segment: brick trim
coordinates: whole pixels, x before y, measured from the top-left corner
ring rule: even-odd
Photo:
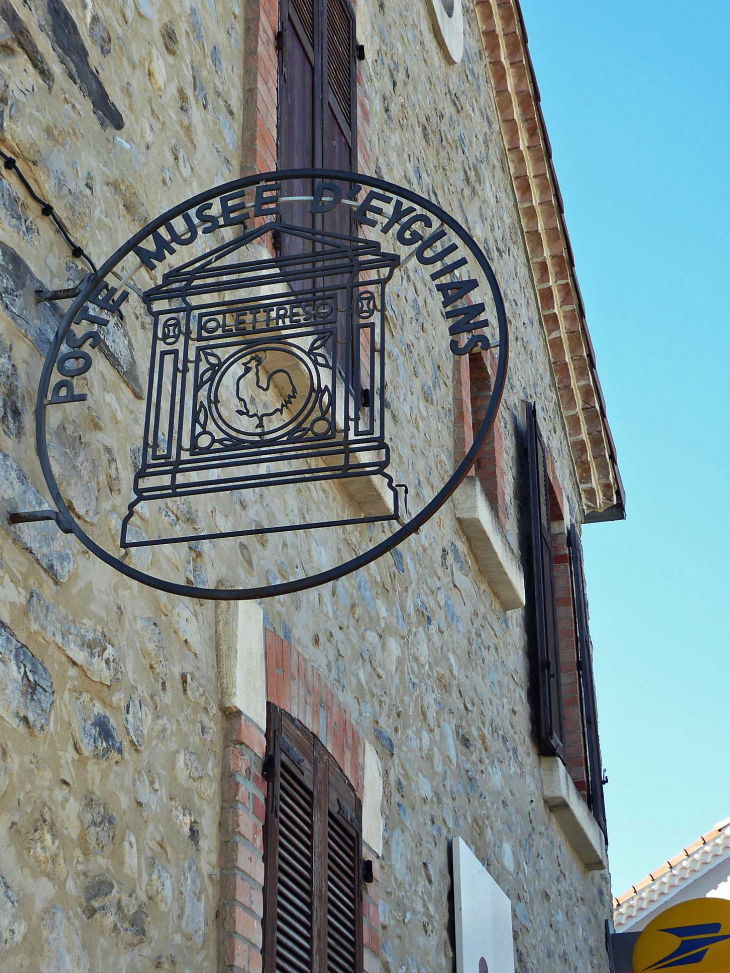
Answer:
[[[551,522],[566,522],[566,506],[565,497],[552,456],[546,444],[547,467],[550,492],[550,506]]]
[[[335,759],[361,800],[364,780],[364,741],[320,672],[286,641],[270,629],[265,629],[265,644],[267,668],[267,699],[305,725],[323,744]]]
[[[565,497],[552,456],[546,446],[551,518],[554,528],[552,534],[552,547],[561,683],[565,756],[566,768],[582,797],[587,801],[588,787],[588,770],[582,700],[580,693],[578,666],[578,647],[570,559],[567,542]]]
[[[454,412],[454,435],[455,465],[461,461],[474,443],[474,429],[481,425],[491,398],[497,367],[496,357],[492,351],[484,352],[480,347],[467,355],[455,357],[453,398]],[[487,497],[503,529],[507,528],[507,515],[504,458],[504,440],[498,412],[494,425],[468,475],[477,477],[481,482]]]
[[[581,795],[587,801],[588,789],[588,767],[583,710],[578,669],[578,649],[570,558],[566,532],[553,533],[553,553],[560,662],[566,768]]]
[[[221,842],[221,889],[219,910],[219,973],[262,973],[264,902],[264,851],[263,830],[266,812],[267,785],[262,776],[266,742],[263,732],[243,714],[235,713],[225,717],[222,769]],[[365,743],[321,673],[285,640],[269,628],[264,628],[267,678],[267,699],[300,721],[327,747],[362,801],[364,781]],[[374,860],[375,881],[363,889],[364,973],[380,973],[379,867]]]
[[[364,973],[379,973],[380,969],[381,937],[380,914],[379,908],[380,898],[380,870],[378,862],[374,860],[373,864],[374,876],[374,883],[364,886],[363,897],[363,932],[364,954]]]
[[[247,0],[245,9],[244,42],[245,64],[243,86],[244,91],[242,121],[242,175],[276,170],[277,162],[278,65],[275,43],[275,35],[279,28],[279,0]]]
[[[266,740],[259,729],[243,715],[234,713],[225,717],[222,769],[221,848],[219,863],[221,870],[220,902],[217,916],[219,921],[219,970],[228,973],[262,973],[262,944],[264,864],[263,859],[263,831],[267,786],[261,775]]]

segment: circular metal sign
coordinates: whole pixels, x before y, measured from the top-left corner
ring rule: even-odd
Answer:
[[[697,969],[698,973],[726,973],[730,966],[730,902],[722,898],[709,897],[701,899],[692,899],[666,909],[653,918],[639,936],[633,954],[633,968],[635,973],[682,968],[690,966]]]
[[[417,193],[369,176],[330,170],[289,170],[239,179],[183,202],[144,227],[84,281],[57,334],[42,371],[36,414],[37,443],[43,472],[57,508],[59,525],[112,567],[135,580],[170,593],[210,599],[250,599],[296,592],[338,579],[385,554],[426,523],[447,500],[470,469],[493,424],[505,382],[508,348],[505,308],[492,267],[478,244],[453,217]],[[472,443],[461,449],[454,445],[453,378],[474,356],[492,380]]]

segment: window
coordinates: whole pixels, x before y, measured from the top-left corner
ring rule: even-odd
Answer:
[[[269,732],[265,775],[269,779],[265,852],[265,970],[280,973],[361,973],[363,967],[361,809],[359,800],[325,746],[298,722],[271,704],[268,709]]]
[[[577,665],[582,714],[585,753],[587,758],[587,781],[586,798],[588,805],[605,836],[607,836],[603,783],[603,769],[598,731],[597,714],[592,648],[589,631],[585,583],[583,569],[583,556],[580,538],[575,528],[571,528],[568,537],[577,641]]]
[[[534,671],[534,697],[538,743],[541,754],[560,757],[605,836],[606,828],[602,765],[598,732],[596,700],[581,543],[577,528],[571,527],[566,537],[563,526],[554,534],[553,526],[564,519],[563,507],[550,478],[551,463],[537,422],[535,405],[528,407],[528,443],[533,557],[534,629],[535,649],[532,656]]]
[[[538,742],[541,754],[565,757],[561,677],[554,575],[550,487],[545,444],[537,423],[535,404],[528,406],[528,447],[533,566],[535,650],[533,655],[534,677],[534,691]]]

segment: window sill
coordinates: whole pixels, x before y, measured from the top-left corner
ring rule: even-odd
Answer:
[[[366,475],[341,480],[342,487],[365,515],[371,517],[391,517],[394,511],[394,502],[386,480],[381,476]],[[355,462],[359,457],[355,453]]]
[[[540,766],[544,801],[550,809],[571,845],[588,869],[594,871],[605,870],[608,866],[607,851],[604,836],[586,804],[580,795],[561,760],[557,757],[540,757]]]
[[[482,573],[504,610],[520,609],[525,607],[525,592],[523,572],[507,541],[481,485],[476,476],[467,476],[454,495],[456,515]]]

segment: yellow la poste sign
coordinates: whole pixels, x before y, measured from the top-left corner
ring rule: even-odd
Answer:
[[[667,909],[654,918],[642,933],[635,946],[633,957],[634,973],[647,973],[657,971],[677,971],[683,973],[730,973],[730,901],[716,897],[689,900]]]

